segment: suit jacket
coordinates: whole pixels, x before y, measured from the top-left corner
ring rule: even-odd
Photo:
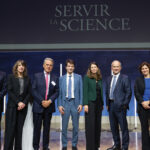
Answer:
[[[46,88],[46,84],[44,72],[40,72],[42,73],[36,73],[34,76],[34,78],[32,86],[32,94],[34,99],[33,104],[33,112],[37,113],[41,113],[45,110],[46,110],[48,114],[49,113],[55,112],[55,100],[58,96],[59,92],[58,78],[53,74],[50,74],[49,91],[47,99],[51,99],[52,101],[52,102],[48,108],[44,108],[42,105],[42,100],[46,99],[45,98]]]
[[[22,94],[20,96],[20,88],[19,79],[15,77],[15,76],[11,74],[11,75],[8,76],[7,84],[8,92],[8,100],[7,107],[17,107],[19,102],[22,102],[26,104],[26,107],[31,97],[31,85],[29,77],[24,77],[24,89]]]
[[[129,108],[129,104],[132,94],[131,88],[131,84],[129,79],[128,76],[121,74],[120,74],[117,81],[114,91],[114,103],[116,107],[116,109],[120,109],[119,110],[123,108]],[[108,78],[106,82],[106,105],[109,107],[110,102],[109,97],[110,92],[110,88],[112,76],[108,77]]]
[[[6,84],[6,73],[0,71],[0,114],[3,110],[3,98],[7,91]]]
[[[144,76],[140,76],[142,77],[138,77],[135,82],[134,87],[134,91],[135,97],[138,103],[137,111],[138,110],[139,111],[142,106],[141,104],[143,101],[143,97],[145,89],[145,85]]]
[[[91,101],[95,101],[97,97],[96,88],[96,80],[94,79],[89,78],[87,75],[84,77],[83,88],[83,103],[84,105],[88,105],[88,102]],[[101,91],[101,96],[102,104],[103,106],[103,93],[102,84],[102,80],[99,80],[98,83],[100,87]]]
[[[74,73],[74,92],[75,100],[74,98],[76,109],[79,105],[83,105],[83,90],[82,81],[82,77],[79,75]],[[58,100],[57,102],[59,108],[59,106],[63,106],[65,105],[66,97],[66,91],[67,93],[66,89],[67,87],[66,83],[67,75],[65,75],[59,78],[59,94]]]

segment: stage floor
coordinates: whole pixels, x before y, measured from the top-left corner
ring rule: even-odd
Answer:
[[[130,132],[130,141],[129,150],[141,150],[141,132]],[[52,130],[50,134],[50,149],[53,150],[61,150],[60,134],[61,132],[56,130]],[[107,148],[112,146],[112,135],[110,131],[102,131],[101,136],[101,146],[100,144],[101,149],[99,150],[106,150]],[[85,134],[84,130],[80,130],[82,131],[79,131],[79,135],[78,150],[85,150]],[[68,131],[68,150],[71,150],[71,144],[72,132],[70,131]],[[2,133],[1,141],[2,145],[1,150],[3,150],[3,142],[4,132],[3,130],[1,131]],[[42,141],[41,139],[40,149],[41,150],[42,150]]]

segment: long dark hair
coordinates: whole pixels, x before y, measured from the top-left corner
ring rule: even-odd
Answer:
[[[20,60],[16,61],[16,62],[13,67],[12,71],[14,76],[17,77],[18,77],[18,73],[17,69],[20,63],[23,67],[24,66],[23,78],[24,77],[28,76],[27,75],[27,66],[25,61],[23,60]]]
[[[89,78],[93,78],[97,80],[97,81],[102,79],[102,77],[100,69],[98,66],[99,65],[95,62],[91,62],[89,66],[87,71],[87,75]],[[98,70],[96,74],[93,74],[91,71],[91,65],[93,65],[93,64],[97,66]]]

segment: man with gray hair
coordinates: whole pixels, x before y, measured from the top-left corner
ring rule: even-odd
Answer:
[[[53,111],[54,113],[55,111],[55,100],[58,96],[58,79],[55,75],[51,73],[53,68],[54,63],[53,59],[49,58],[45,58],[43,64],[44,71],[39,73],[34,74],[34,78],[32,88],[32,94],[34,98],[33,105],[33,121],[34,125],[33,142],[33,146],[34,150],[38,150],[39,148],[40,136],[42,123],[43,121],[43,150],[49,150],[49,139],[50,125]]]
[[[129,104],[131,97],[132,92],[131,91],[131,84],[129,80],[128,76],[124,75],[120,73],[122,67],[121,66],[121,62],[117,60],[114,60],[111,65],[112,76],[108,77],[107,81],[106,82],[106,103],[109,114],[110,124],[114,142],[114,145],[110,148],[106,149],[108,150],[128,150],[129,141],[129,137],[128,126],[126,118],[127,109],[129,108]],[[122,132],[122,142],[120,141],[119,128],[119,124]],[[121,142],[122,144],[122,149],[121,148]]]

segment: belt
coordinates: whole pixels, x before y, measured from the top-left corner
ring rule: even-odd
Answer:
[[[110,102],[114,102],[114,99],[109,99]]]

